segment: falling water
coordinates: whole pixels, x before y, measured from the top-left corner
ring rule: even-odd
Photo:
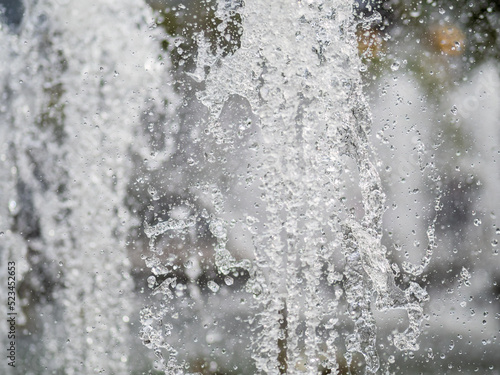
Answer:
[[[124,202],[133,165],[130,154],[141,155],[143,145],[141,125],[144,115],[154,104],[162,78],[160,73],[159,48],[152,31],[146,28],[152,17],[140,1],[41,1],[25,2],[25,12],[21,24],[10,29],[4,25],[1,30],[2,56],[0,79],[3,94],[0,114],[3,124],[0,137],[1,179],[1,261],[3,270],[8,260],[16,261],[18,285],[23,294],[17,297],[18,324],[25,325],[24,310],[31,316],[29,324],[38,324],[38,344],[34,349],[18,350],[21,370],[32,357],[41,361],[31,364],[40,373],[88,374],[92,373],[129,374],[128,322],[132,317],[130,298],[133,293],[126,250],[126,236],[133,220]],[[1,360],[2,374],[14,370]],[[8,337],[2,332],[2,341]]]
[[[0,360],[0,374],[131,374],[152,372],[152,366],[167,374],[423,373],[427,372],[498,373],[499,284],[498,253],[498,92],[498,7],[495,2],[452,2],[329,0],[206,0],[202,1],[158,0],[0,0],[0,120],[0,285],[0,338],[7,349],[7,262],[16,262],[16,369]],[[372,121],[363,93],[371,88],[376,96],[372,103],[378,158],[369,141]],[[355,31],[367,38],[356,43]],[[443,203],[434,201],[443,188]]]
[[[194,283],[200,272],[200,256],[192,249],[181,255],[183,247],[177,243],[191,244],[202,226],[206,225],[213,240],[214,263],[218,273],[205,287],[214,295],[221,294],[242,274],[248,276],[245,289],[252,298],[245,302],[252,336],[252,352],[257,374],[336,372],[344,356],[347,366],[362,366],[367,374],[376,373],[381,365],[377,350],[377,326],[373,311],[406,310],[409,325],[402,331],[393,333],[392,343],[398,350],[416,350],[423,316],[422,305],[428,294],[414,280],[401,287],[395,284],[395,269],[391,267],[382,244],[382,218],[385,208],[385,198],[368,136],[370,129],[370,114],[364,99],[359,71],[361,67],[357,52],[352,2],[344,0],[316,1],[274,1],[252,0],[243,3],[219,0],[215,16],[222,22],[216,27],[230,47],[215,49],[203,33],[199,33],[196,67],[189,75],[201,88],[196,98],[206,107],[206,115],[194,124],[186,120],[184,126],[193,128],[192,144],[198,145],[198,153],[186,152],[191,177],[185,187],[185,199],[171,204],[168,216],[156,215],[144,224],[151,244],[145,261],[154,274],[148,281],[155,295],[163,296],[142,311],[142,338],[158,357],[157,368],[171,375],[194,371],[181,353],[191,348],[188,337],[175,334],[177,327],[183,332],[206,319],[200,286]],[[426,267],[434,245],[431,227],[427,254],[420,266],[404,264],[404,271],[415,279]],[[179,323],[179,314],[193,317]],[[165,249],[176,249],[167,258],[163,253]],[[159,199],[157,190],[152,190],[153,201]],[[179,279],[179,270],[188,276]]]
[[[380,369],[374,311],[406,310],[408,326],[391,336],[398,350],[417,350],[426,292],[415,282],[428,263],[433,247],[433,231],[429,229],[429,249],[421,265],[403,264],[403,272],[414,277],[403,286],[396,286],[395,269],[388,261],[382,241],[382,217],[386,204],[369,139],[370,115],[363,96],[355,34],[356,21],[350,1],[218,1],[215,12],[225,47],[215,46],[204,33],[198,33],[196,66],[187,74],[197,92],[198,117],[173,115],[174,110],[184,113],[170,87],[168,57],[160,52],[160,35],[143,3],[137,0],[80,2],[73,0],[27,2],[21,25],[1,29],[2,60],[0,75],[3,96],[0,116],[6,125],[0,129],[1,265],[15,259],[19,281],[19,324],[27,324],[26,315],[37,316],[41,356],[32,366],[46,372],[129,374],[129,321],[133,319],[132,288],[126,238],[142,219],[149,246],[143,257],[153,274],[148,280],[153,296],[141,313],[141,338],[157,357],[156,367],[169,375],[198,371],[186,358],[187,351],[198,350],[203,354],[245,347],[243,336],[251,335],[252,369],[262,374],[334,371],[357,365],[372,374]],[[151,194],[148,208],[135,210],[131,190]],[[37,302],[35,306],[23,305],[22,298]],[[10,371],[3,360],[3,373]]]

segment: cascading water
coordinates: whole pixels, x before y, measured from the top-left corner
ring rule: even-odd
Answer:
[[[400,350],[416,350],[423,314],[421,303],[427,299],[427,293],[413,280],[404,288],[398,287],[383,244],[381,221],[386,204],[369,139],[370,117],[361,88],[352,2],[342,0],[320,1],[261,1],[231,2],[220,0],[217,5],[216,17],[221,21],[217,28],[232,48],[215,50],[203,33],[199,33],[196,69],[188,75],[203,87],[196,96],[207,109],[206,116],[194,124],[185,119],[184,126],[191,128],[192,144],[199,144],[201,136],[205,137],[196,154],[185,155],[193,175],[184,188],[184,199],[171,201],[168,215],[158,213],[145,226],[151,247],[145,262],[154,272],[148,284],[160,298],[141,312],[142,340],[158,355],[157,368],[170,375],[196,371],[185,359],[185,352],[190,350],[188,330],[203,321],[205,328],[219,324],[202,312],[207,299],[196,279],[204,266],[198,244],[190,245],[189,238],[197,237],[201,226],[207,227],[214,247],[214,263],[218,273],[205,286],[215,295],[227,295],[227,288],[241,275],[247,275],[246,290],[251,299],[243,298],[252,336],[252,352],[257,374],[337,372],[344,356],[348,367],[359,366],[367,373],[376,373],[381,366],[376,346],[377,332],[373,305],[379,310],[402,309],[407,311],[408,325],[404,332],[393,333],[393,345]],[[423,272],[434,245],[431,227],[428,253],[421,266],[405,265],[405,272],[416,277]],[[225,343],[215,342],[207,337],[207,350],[219,350]],[[169,195],[153,190],[153,201]],[[185,257],[178,242],[188,244]],[[166,248],[171,252],[170,256],[163,255]]]
[[[7,262],[16,263],[16,319],[16,369],[0,360],[0,374],[121,374],[154,373],[153,366],[167,374],[328,374],[499,373],[497,352],[499,323],[498,210],[498,61],[500,42],[496,36],[500,7],[489,0],[470,2],[404,0],[375,2],[339,0],[218,1],[64,0],[0,0],[0,92],[0,285],[1,341],[8,348]],[[371,93],[374,132],[370,145],[371,119],[364,93]]]
[[[17,277],[21,292],[17,298],[18,324],[36,326],[39,345],[19,349],[18,369],[26,368],[31,358],[35,359],[30,367],[39,373],[89,374],[94,373],[129,374],[128,322],[132,317],[130,301],[133,291],[126,248],[126,237],[133,220],[124,202],[133,164],[130,154],[140,155],[143,144],[141,123],[158,96],[158,87],[162,84],[158,46],[147,26],[151,16],[140,1],[49,1],[25,2],[24,18],[16,31],[3,26],[1,33],[2,53],[1,74],[2,96],[0,150],[2,180],[1,246],[2,270],[10,260],[17,262]],[[2,374],[20,373],[1,360]],[[28,323],[23,317],[23,310],[31,317]],[[2,341],[7,339],[7,332],[2,332]]]

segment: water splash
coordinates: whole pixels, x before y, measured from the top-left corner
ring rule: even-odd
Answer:
[[[216,15],[221,21],[217,29],[230,41],[236,38],[231,29],[235,19],[240,19],[240,37],[230,52],[219,48],[216,55],[203,34],[199,34],[197,66],[191,78],[206,84],[197,97],[209,109],[204,132],[222,154],[222,169],[229,169],[232,159],[240,160],[238,147],[233,145],[240,134],[224,119],[226,108],[235,101],[250,106],[252,114],[248,121],[253,131],[249,161],[243,186],[255,196],[244,198],[252,203],[240,204],[240,211],[235,208],[234,199],[216,178],[236,178],[216,172],[205,188],[190,190],[211,207],[213,212],[207,217],[210,231],[215,239],[215,265],[221,274],[226,275],[239,268],[249,272],[247,291],[254,296],[255,321],[252,354],[258,374],[316,372],[322,370],[338,371],[337,357],[343,353],[350,367],[357,352],[363,356],[365,373],[376,373],[381,365],[376,347],[377,327],[372,310],[404,309],[408,312],[409,328],[394,336],[394,345],[401,350],[416,350],[423,314],[421,305],[428,299],[426,292],[414,281],[405,290],[395,285],[395,277],[382,244],[382,218],[385,208],[385,198],[368,137],[371,121],[361,88],[352,3],[344,0],[287,2],[254,0],[243,3],[219,1]],[[170,292],[176,279],[166,278],[164,308],[147,308],[143,319],[149,342],[161,360],[158,367],[168,373],[182,373],[186,363],[177,362],[177,352],[167,340],[159,325],[173,309],[175,296]],[[242,234],[230,228],[231,217],[245,229],[253,248],[252,262],[238,260],[228,247],[228,238]],[[154,246],[157,236],[169,231],[174,237],[186,236],[187,222],[169,221],[151,225],[146,233],[152,240],[152,265],[161,264]],[[431,230],[428,256],[413,276],[421,274],[430,257],[434,244]],[[342,339],[341,326],[352,326],[352,332]],[[175,267],[174,261],[160,272],[167,276]],[[216,158],[206,159],[213,172],[217,170]],[[162,348],[168,351],[168,361],[163,359]],[[236,217],[240,212],[246,219]]]
[[[43,347],[33,347],[41,356],[41,362],[35,365],[47,373],[98,373],[129,374],[129,320],[132,312],[129,298],[133,292],[126,249],[126,236],[133,221],[124,203],[132,164],[127,156],[135,141],[137,149],[142,112],[160,84],[159,77],[158,49],[145,22],[150,16],[139,1],[129,0],[118,3],[110,1],[48,1],[25,2],[25,13],[16,34],[4,27],[1,31],[2,54],[1,75],[3,102],[0,114],[3,123],[0,154],[2,162],[2,230],[7,232],[8,241],[2,240],[2,269],[8,259],[18,262],[21,271],[18,275],[19,288],[36,296],[23,296],[28,300],[40,300],[37,306],[23,306],[19,298],[18,309],[26,309],[41,321],[29,323],[43,325]]]

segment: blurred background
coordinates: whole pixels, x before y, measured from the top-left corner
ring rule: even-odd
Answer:
[[[376,312],[384,374],[500,374],[500,262],[498,257],[500,234],[500,170],[497,160],[500,156],[500,5],[499,1],[407,0],[376,1],[356,1],[358,51],[362,61],[361,72],[373,119],[371,137],[387,198],[383,241],[399,283],[409,282],[399,270],[406,261],[417,265],[427,256],[429,227],[434,227],[436,246],[420,282],[431,295],[424,308],[426,315],[418,352],[401,352],[389,347],[387,336],[392,333],[394,318],[404,327],[403,317]],[[216,271],[213,254],[217,241],[208,219],[218,208],[211,203],[194,197],[195,191],[204,189],[203,181],[217,180],[221,190],[245,208],[238,198],[245,192],[237,184],[238,179],[252,179],[244,164],[251,156],[252,112],[246,103],[235,99],[222,113],[222,122],[238,129],[238,146],[243,150],[239,159],[223,160],[228,151],[214,140],[194,143],[193,139],[204,138],[196,124],[208,114],[196,95],[205,88],[196,64],[200,31],[205,33],[212,49],[228,54],[239,48],[240,20],[236,12],[227,26],[232,38],[227,38],[214,1],[151,0],[144,22],[150,30],[159,30],[154,39],[168,69],[169,78],[161,77],[169,92],[162,95],[169,110],[145,111],[141,119],[146,152],[133,150],[124,201],[132,217],[123,240],[127,250],[130,295],[130,315],[123,318],[130,332],[125,345],[131,351],[126,361],[131,374],[154,374],[154,355],[139,339],[139,309],[155,300],[150,291],[160,280],[151,279],[151,265],[146,266],[149,240],[145,234],[145,222],[197,217],[196,225],[175,238],[162,237],[157,241],[173,264],[178,264],[177,282],[189,291],[171,286],[180,303],[170,308],[177,327],[165,328],[192,372],[207,374],[251,374],[255,371],[250,355],[251,315],[246,301],[253,297],[243,289],[248,276],[244,269],[228,278]],[[45,371],[40,349],[45,325],[43,313],[65,286],[57,282],[57,264],[38,247],[28,245],[42,236],[27,184],[16,182],[18,209],[9,209],[1,231],[19,233],[26,245],[24,271],[19,274],[17,290],[25,319],[19,322],[18,357],[23,367],[14,374],[67,373],[62,368]],[[27,5],[18,0],[0,0],[3,35],[22,35]],[[44,91],[48,123],[57,117],[58,87]],[[227,245],[237,260],[253,257],[249,242],[235,240]],[[349,369],[341,358],[341,373],[361,373],[354,367]],[[56,77],[65,70],[63,63],[49,73]],[[185,305],[184,293],[199,296]],[[52,6],[65,6],[65,0],[51,2]],[[231,171],[231,175],[220,172],[221,167]],[[230,213],[224,220],[232,222]]]

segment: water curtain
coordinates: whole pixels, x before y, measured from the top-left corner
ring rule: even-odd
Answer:
[[[203,314],[202,308],[196,306],[200,291],[193,277],[178,278],[179,270],[192,274],[193,258],[180,265],[172,255],[166,262],[160,238],[187,240],[201,223],[206,224],[213,239],[214,263],[220,279],[230,286],[237,275],[247,274],[246,290],[251,296],[252,357],[258,374],[336,372],[343,357],[349,368],[361,354],[365,373],[375,374],[381,365],[377,351],[377,327],[373,310],[404,309],[408,314],[408,327],[391,338],[398,350],[416,350],[423,315],[421,303],[428,299],[426,292],[414,281],[398,287],[381,239],[385,198],[369,138],[371,119],[362,90],[352,1],[341,0],[319,1],[221,1],[217,3],[216,17],[221,21],[217,28],[233,48],[214,47],[203,33],[198,34],[197,68],[188,74],[202,86],[196,97],[206,108],[206,117],[191,127],[203,127],[203,142],[212,145],[200,162],[192,161],[194,171],[206,170],[204,180],[192,182],[185,190],[192,202],[202,202],[203,209],[185,209],[184,214],[146,222],[146,233],[151,242],[146,262],[153,272],[150,285],[163,299],[142,311],[142,338],[158,357],[157,368],[168,374],[182,374],[190,371],[178,340],[174,340],[178,306],[184,302],[183,314]],[[246,117],[231,121],[230,111],[235,105],[246,109]],[[222,287],[215,279],[206,284],[213,293],[221,293]],[[237,253],[238,242],[251,249],[250,255]],[[231,181],[241,189],[231,189]]]
[[[1,30],[2,58],[0,78],[2,87],[1,130],[1,183],[2,268],[9,259],[17,262],[17,279],[28,305],[18,297],[18,368],[31,366],[45,373],[85,374],[96,373],[129,374],[129,321],[133,316],[131,301],[133,289],[125,239],[134,220],[124,202],[133,165],[131,155],[141,153],[141,126],[143,114],[151,107],[161,83],[159,49],[147,26],[153,17],[141,1],[42,1],[24,2],[24,16],[17,28],[3,25]],[[41,344],[29,355],[31,348],[21,348],[20,331],[28,323]],[[5,375],[12,370],[2,361]],[[27,323],[23,310],[32,318]],[[8,337],[3,331],[2,340]]]

